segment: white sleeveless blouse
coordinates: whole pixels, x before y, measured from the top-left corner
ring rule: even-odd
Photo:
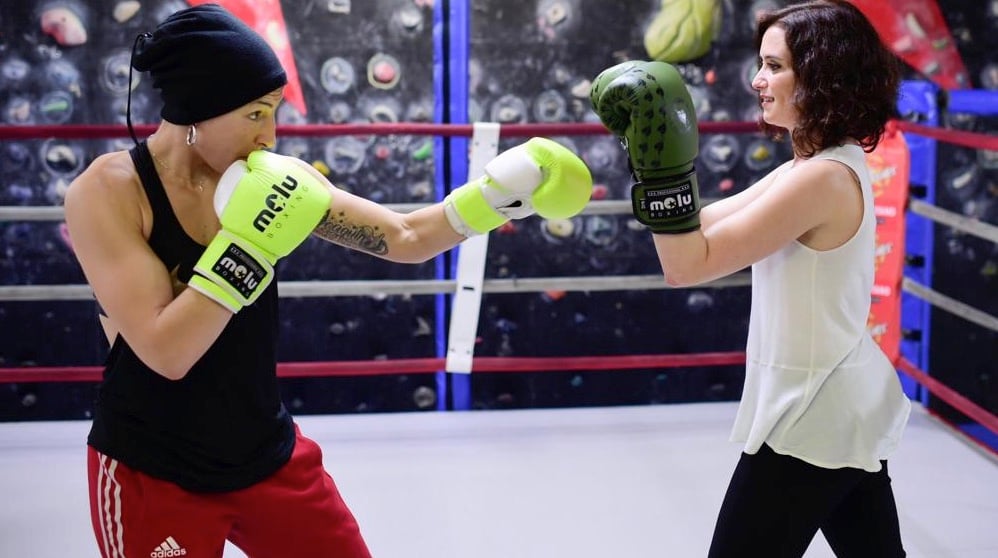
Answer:
[[[903,392],[896,371],[866,329],[874,275],[875,221],[871,181],[863,150],[857,145],[845,145],[820,152],[812,158],[836,160],[850,167],[860,179],[865,208],[860,228],[850,240],[833,250],[817,251],[795,241],[752,266],[752,301],[746,354],[747,358],[745,385],[731,437],[732,441],[745,442],[745,452],[754,455],[765,442],[777,453],[789,455],[824,468],[855,467],[876,473],[898,443],[910,413],[910,402]]]

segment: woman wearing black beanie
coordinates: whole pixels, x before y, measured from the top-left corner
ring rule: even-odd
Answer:
[[[102,323],[111,344],[87,442],[91,514],[98,545],[103,557],[220,557],[227,539],[251,556],[329,556],[365,558],[370,555],[354,518],[323,465],[319,445],[302,435],[281,401],[276,376],[278,281],[273,281],[254,302],[234,312],[189,287],[196,265],[220,230],[213,199],[219,179],[233,162],[275,145],[276,115],[288,79],[276,55],[260,35],[220,6],[205,4],[176,12],[134,41],[132,66],[148,74],[162,98],[161,123],[154,134],[131,149],[99,156],[71,185],[65,204],[75,251],[100,304]]]

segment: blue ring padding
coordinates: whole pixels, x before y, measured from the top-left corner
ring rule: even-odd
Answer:
[[[450,123],[459,124],[468,124],[469,77],[470,19],[470,2],[449,2],[449,11],[447,23],[449,31],[449,44],[445,46],[448,56],[447,65],[449,81],[449,92],[448,115]],[[455,136],[450,139],[450,160],[449,175],[455,187],[467,181],[468,167],[468,138]],[[470,410],[472,400],[470,374],[450,374],[450,391],[452,410]],[[456,278],[456,257],[450,260],[449,278]]]
[[[919,298],[901,291],[901,332],[920,332],[920,337],[912,339],[901,338],[901,355],[922,370],[926,370],[929,360],[931,321],[931,305]],[[904,265],[904,275],[921,284],[931,287],[933,262],[934,230],[932,221],[910,211],[906,217],[905,256],[922,256],[923,266]],[[925,196],[920,199],[934,205],[936,197],[937,140],[912,133],[904,133],[910,152],[910,183],[925,187]],[[916,123],[934,126],[938,125],[939,119],[938,104],[938,88],[930,82],[918,81],[904,81],[902,85],[898,106],[901,115],[917,114],[921,116]],[[912,379],[902,375],[902,385],[907,395],[928,405],[929,392]]]
[[[443,10],[442,2],[435,2],[433,8],[433,49],[434,123],[446,123],[449,117],[446,112],[447,108],[445,102],[447,98],[444,88],[447,69],[444,65],[446,60],[447,39],[445,32],[446,15]],[[443,136],[434,136],[433,145],[435,176],[435,199],[442,199],[447,189],[445,183],[447,172],[440,172],[445,169],[447,144]],[[446,329],[439,325],[447,323],[448,318],[447,314],[446,295],[437,294],[434,303],[435,322],[438,326],[434,328],[435,332],[436,357],[445,357],[447,340]],[[435,375],[436,391],[436,410],[443,411],[448,409],[449,391],[447,373],[439,370]],[[437,280],[446,278],[447,256],[441,255],[434,259],[434,276]]]
[[[948,92],[947,112],[956,113],[993,116],[998,114],[998,91],[980,90],[956,90]]]

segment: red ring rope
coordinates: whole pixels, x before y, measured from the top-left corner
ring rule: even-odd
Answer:
[[[745,360],[742,352],[706,353],[687,355],[641,355],[574,357],[540,357],[528,358],[506,357],[478,357],[473,360],[473,369],[477,372],[571,371],[584,370],[591,371],[667,367],[727,365],[743,364]],[[278,364],[278,376],[285,378],[343,376],[365,376],[434,373],[445,369],[445,358],[414,358],[410,359],[361,360],[330,362],[284,362]],[[0,368],[0,383],[60,382],[91,382],[100,381],[103,368],[96,366],[83,367],[36,367]]]
[[[477,357],[472,361],[475,373],[489,372],[604,371],[649,368],[695,367],[745,364],[745,355],[740,352],[715,352],[708,353],[673,355],[641,355],[573,357]],[[278,377],[286,378],[364,376],[435,373],[445,369],[445,358],[413,358],[404,359],[360,360],[332,362],[284,362],[278,364]],[[901,357],[895,364],[898,369],[926,388],[929,392],[994,433],[998,435],[998,417],[927,374],[905,359]],[[95,366],[82,367],[38,367],[0,368],[0,383],[75,382],[96,382],[101,380],[102,368]]]
[[[905,358],[899,358],[896,364],[897,368],[923,386],[931,393],[968,417],[979,423],[993,433],[998,434],[998,417],[968,399],[954,390],[925,373]]]
[[[473,124],[401,123],[369,123],[365,124],[335,124],[281,125],[277,127],[277,135],[307,137],[353,135],[404,135],[473,136]],[[119,125],[82,125],[69,125],[0,126],[0,140],[53,138],[72,139],[99,139],[128,137],[127,127]],[[607,129],[600,123],[570,123],[566,124],[505,124],[500,127],[500,136],[509,137],[575,135],[592,135],[608,133]],[[758,124],[751,122],[702,122],[698,128],[704,133],[738,133],[758,131]],[[149,136],[157,130],[156,125],[138,125],[133,127],[138,136]]]
[[[278,135],[307,137],[345,135],[411,135],[472,136],[473,124],[406,123],[372,123],[368,124],[333,124],[287,125],[277,126]],[[0,140],[57,138],[64,139],[100,139],[128,137],[128,129],[120,125],[43,125],[21,126],[0,125]],[[998,137],[985,134],[939,128],[902,121],[894,121],[902,131],[915,133],[949,143],[982,150],[998,150]],[[564,123],[560,124],[507,124],[500,127],[500,134],[505,137],[591,135],[608,133],[605,127],[598,123]],[[760,131],[756,122],[700,122],[699,131],[705,134],[734,133],[750,133]],[[156,125],[139,125],[134,127],[137,135],[150,136],[156,129]]]
[[[939,140],[948,143],[981,150],[998,151],[998,136],[956,130],[946,129],[912,123],[905,121],[896,121],[899,129],[905,132],[909,132]]]

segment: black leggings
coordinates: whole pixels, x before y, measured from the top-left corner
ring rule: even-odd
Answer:
[[[837,558],[901,558],[906,555],[901,542],[897,511],[885,460],[880,471],[873,473],[854,468],[829,469],[815,466],[793,457],[777,454],[765,444],[756,455],[743,453],[733,475],[719,513],[708,558],[797,558],[803,556],[819,527]]]

